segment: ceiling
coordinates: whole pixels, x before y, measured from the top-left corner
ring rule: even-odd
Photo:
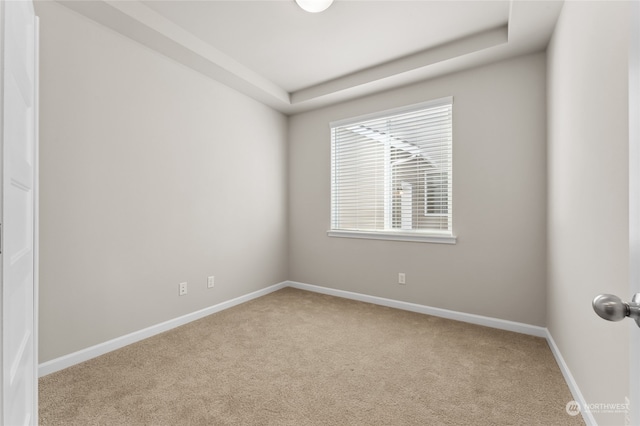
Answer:
[[[400,0],[337,0],[325,12],[314,14],[302,11],[293,0],[102,0],[72,1],[58,0],[62,4],[159,52],[266,104],[286,114],[296,113],[503,59],[546,49],[563,2],[544,0],[474,0],[470,1]]]

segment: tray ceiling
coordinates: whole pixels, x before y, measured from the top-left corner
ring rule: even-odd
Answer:
[[[90,0],[58,2],[155,50],[287,114],[292,114],[495,61],[546,49],[563,2],[557,1],[502,0],[498,1],[338,0],[325,12],[313,14],[302,11],[293,0],[228,1],[210,0],[149,0],[137,1]]]

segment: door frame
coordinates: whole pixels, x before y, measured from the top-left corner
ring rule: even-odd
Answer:
[[[39,390],[38,386],[39,378],[39,270],[39,195],[40,188],[39,181],[40,172],[39,168],[40,164],[39,159],[39,124],[40,72],[40,22],[39,17],[35,14],[34,31],[34,66],[35,70],[34,79],[35,83],[34,108],[34,216],[34,245],[34,285],[33,294],[34,312],[33,316],[34,350],[34,377],[35,379],[33,399],[34,403],[32,417],[35,426],[39,424],[39,398]],[[34,15],[35,13],[35,3],[34,6]]]
[[[640,4],[631,1],[631,13],[629,51],[629,109],[629,258],[629,269],[630,295],[640,292]],[[640,425],[640,331],[635,321],[630,321],[629,360],[630,364],[629,373],[629,411],[626,423],[632,425]]]

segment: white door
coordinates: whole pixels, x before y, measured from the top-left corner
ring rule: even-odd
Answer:
[[[37,424],[37,368],[36,299],[37,295],[36,276],[37,236],[36,232],[37,110],[37,24],[32,1],[3,1],[4,11],[2,19],[4,48],[3,57],[3,72],[2,195],[2,272],[2,424],[9,426]]]

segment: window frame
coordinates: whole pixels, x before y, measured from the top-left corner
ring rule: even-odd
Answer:
[[[451,195],[453,183],[453,169],[449,173],[449,188],[450,194],[448,208],[451,213],[451,225],[448,230],[428,229],[417,229],[413,230],[399,229],[370,230],[338,229],[333,228],[334,224],[334,199],[336,188],[334,164],[335,152],[335,142],[333,132],[335,128],[373,120],[380,119],[446,105],[451,105],[453,115],[453,96],[433,100],[349,118],[331,122],[329,124],[331,135],[331,150],[330,221],[330,228],[326,233],[330,237],[403,241],[433,243],[456,244],[457,238],[453,231],[453,224],[452,199]],[[446,216],[441,213],[427,214],[427,206],[425,199],[424,216]],[[453,136],[451,142],[451,165],[453,162]],[[385,216],[385,220],[391,219]]]

